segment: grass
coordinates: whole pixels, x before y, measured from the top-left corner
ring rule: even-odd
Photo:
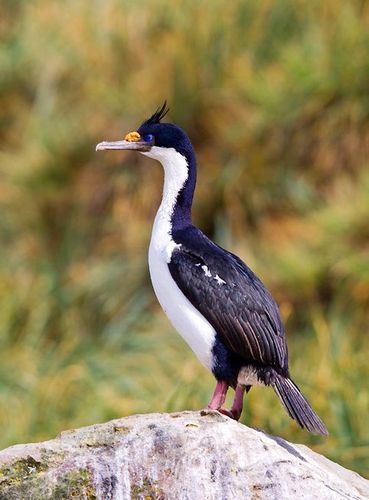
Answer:
[[[243,422],[309,445],[345,466],[367,475],[369,468],[368,387],[369,232],[367,222],[369,207],[369,180],[367,162],[369,145],[368,54],[369,42],[367,2],[334,0],[323,2],[300,0],[229,2],[223,0],[171,3],[166,0],[148,0],[139,4],[113,0],[59,4],[46,0],[24,1],[4,1],[0,23],[0,212],[0,302],[0,422],[5,430],[0,437],[0,446],[52,437],[60,430],[137,412],[170,411],[205,406],[212,391],[213,381],[164,319],[149,284],[146,256],[151,224],[160,196],[162,177],[159,168],[146,159],[111,153],[96,155],[94,145],[103,139],[116,139],[134,128],[166,97],[172,107],[170,118],[188,130],[199,156],[199,181],[193,218],[205,232],[243,257],[268,285],[278,301],[287,327],[292,375],[332,432],[326,441],[300,431],[285,415],[272,391],[252,389]]]

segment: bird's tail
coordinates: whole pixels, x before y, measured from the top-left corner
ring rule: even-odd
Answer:
[[[322,421],[313,410],[293,381],[289,378],[284,377],[276,372],[274,372],[272,379],[270,382],[274,390],[279,397],[283,405],[291,418],[295,420],[301,427],[306,429],[310,432],[324,435],[328,435],[328,430]]]

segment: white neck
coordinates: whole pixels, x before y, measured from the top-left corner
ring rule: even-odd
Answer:
[[[179,153],[173,148],[166,148],[153,146],[149,152],[143,153],[144,155],[157,160],[161,163],[164,169],[164,183],[162,200],[155,219],[153,230],[152,238],[165,239],[168,244],[167,236],[170,235],[171,227],[171,219],[178,194],[183,187],[188,177],[188,164],[186,159],[183,155]]]
[[[149,251],[149,266],[152,283],[157,297],[164,311],[175,328],[190,346],[200,360],[208,369],[212,369],[212,348],[215,336],[215,331],[209,323],[189,301],[178,287],[170,273],[168,265],[171,260],[173,250],[182,246],[172,239],[171,231],[172,227],[171,220],[179,192],[183,187],[189,175],[188,164],[184,156],[177,152],[172,148],[159,148],[154,146],[150,151],[144,154],[161,162],[164,169],[164,185],[162,201],[156,216],[153,228]]]

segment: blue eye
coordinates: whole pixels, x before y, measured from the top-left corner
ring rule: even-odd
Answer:
[[[152,142],[154,138],[152,134],[147,134],[142,137],[143,141],[148,142]]]

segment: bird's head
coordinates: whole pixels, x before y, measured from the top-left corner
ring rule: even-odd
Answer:
[[[96,146],[96,150],[133,150],[160,161],[169,152],[174,150],[184,156],[188,160],[194,155],[193,148],[189,138],[185,132],[179,127],[170,123],[161,123],[161,121],[169,111],[165,102],[161,107],[157,109],[153,115],[141,124],[139,128],[135,131],[128,133],[123,140],[111,142],[101,142]]]

